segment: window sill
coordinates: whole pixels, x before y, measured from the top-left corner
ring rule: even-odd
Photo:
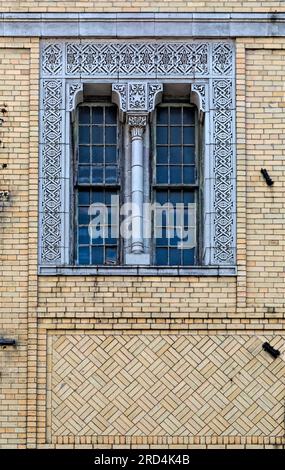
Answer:
[[[91,275],[114,276],[237,276],[237,270],[236,266],[207,266],[179,267],[164,267],[142,266],[114,266],[110,267],[98,266],[91,267],[81,266],[40,266],[38,274],[42,275],[87,276]]]

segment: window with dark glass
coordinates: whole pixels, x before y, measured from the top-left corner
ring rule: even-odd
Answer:
[[[76,251],[75,256],[77,265],[114,265],[119,263],[119,239],[115,235],[118,228],[116,218],[111,212],[111,200],[114,207],[114,197],[120,194],[120,184],[118,130],[118,114],[116,106],[109,104],[85,104],[78,106],[77,113],[76,160],[75,184],[76,194]],[[101,212],[100,223],[92,224],[99,213],[101,205],[105,207]]]
[[[196,229],[197,221],[198,176],[197,165],[196,136],[196,116],[195,107],[185,104],[163,104],[158,106],[156,110],[154,139],[155,155],[155,162],[153,176],[153,195],[155,206],[153,252],[154,264],[162,266],[191,266],[197,263]],[[189,234],[192,234],[189,241]]]

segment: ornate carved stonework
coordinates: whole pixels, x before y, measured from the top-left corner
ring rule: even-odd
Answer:
[[[104,81],[113,82],[112,88],[116,101],[123,112],[148,113],[154,109],[161,93],[164,80],[173,82],[182,80],[191,84],[191,91],[200,97],[198,105],[205,115],[205,168],[204,193],[207,200],[205,216],[211,229],[205,232],[203,244],[208,254],[205,263],[215,265],[232,265],[235,260],[235,114],[234,46],[231,41],[202,41],[166,42],[160,41],[144,42],[120,41],[98,42],[90,40],[69,40],[42,41],[41,50],[41,83],[40,180],[41,184],[40,199],[41,226],[40,239],[40,259],[42,265],[50,264],[59,265],[70,263],[69,256],[70,250],[69,221],[70,201],[66,201],[70,185],[71,138],[69,134],[70,122],[69,111],[75,107],[78,94],[82,89],[84,81]]]

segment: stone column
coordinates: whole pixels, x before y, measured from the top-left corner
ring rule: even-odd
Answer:
[[[143,172],[143,136],[146,124],[147,124],[147,115],[128,115],[127,123],[129,124],[131,136],[131,180],[132,180],[131,184],[132,218],[132,232],[131,253],[139,254],[144,252],[143,231],[143,201],[144,197]]]
[[[161,99],[163,87],[161,83],[150,83],[142,81],[142,82],[117,83],[112,85],[113,100],[119,107],[122,121],[125,122],[125,117],[130,130],[131,144],[131,192],[132,214],[131,218],[132,230],[131,249],[130,253],[126,253],[125,264],[134,265],[148,265],[150,262],[150,254],[145,252],[143,228],[144,221],[143,214],[144,188],[144,134],[147,124],[149,114],[154,110],[156,105]]]

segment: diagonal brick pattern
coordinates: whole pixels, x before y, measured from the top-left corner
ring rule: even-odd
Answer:
[[[112,436],[116,435],[131,436],[214,436],[279,436],[284,434],[285,363],[281,357],[275,360],[262,350],[263,337],[240,335],[214,336],[153,334],[133,335],[68,334],[52,336],[51,405],[51,431],[53,439],[59,436]],[[281,348],[285,342],[281,335],[267,338],[276,347]]]

